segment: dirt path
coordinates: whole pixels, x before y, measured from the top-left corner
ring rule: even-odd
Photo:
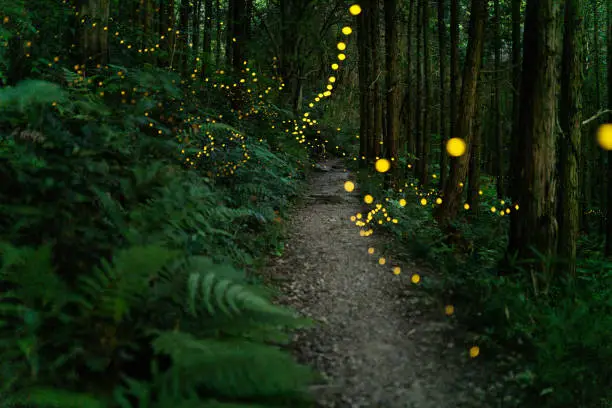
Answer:
[[[280,300],[321,323],[318,327],[300,334],[296,341],[299,358],[323,372],[330,383],[315,390],[321,407],[447,408],[454,407],[487,407],[479,396],[483,391],[471,381],[465,370],[466,350],[446,338],[451,326],[440,305],[433,305],[410,281],[411,273],[423,273],[423,279],[427,279],[426,272],[418,270],[414,265],[401,265],[402,273],[398,277],[391,272],[393,263],[382,266],[377,263],[380,254],[368,255],[368,247],[379,248],[380,238],[375,235],[365,238],[360,236],[358,229],[349,219],[361,209],[357,194],[347,194],[342,187],[348,176],[339,160],[322,164],[329,171],[322,171],[313,178],[310,195],[312,202],[297,211],[290,221],[290,234],[285,255],[273,263],[268,273],[285,281],[281,286],[286,295]]]

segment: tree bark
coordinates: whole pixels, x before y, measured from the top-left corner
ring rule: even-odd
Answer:
[[[582,88],[583,78],[582,65],[583,7],[582,0],[566,0],[565,7],[565,31],[563,41],[563,47],[561,85],[560,125],[563,133],[559,145],[559,163],[560,185],[558,193],[558,202],[559,206],[557,211],[559,231],[558,253],[567,261],[567,270],[570,276],[575,276],[576,270],[576,242],[579,230],[579,205],[578,200],[579,186],[578,169],[580,159],[582,110]]]
[[[606,217],[607,222],[606,229],[606,236],[605,255],[612,258],[612,186],[610,182],[612,179],[612,150],[607,153],[608,166],[607,170],[608,188],[607,194]],[[607,4],[607,24],[608,28],[607,33],[607,52],[608,60],[607,64],[608,108],[612,110],[612,5],[609,1]],[[612,111],[608,117],[608,122],[612,124]]]
[[[424,102],[422,106],[423,118],[422,117],[421,150],[421,154],[420,168],[419,172],[421,185],[425,188],[429,183],[428,165],[429,159],[430,145],[429,141],[430,137],[430,116],[429,118],[431,103],[431,90],[429,78],[431,74],[431,68],[429,50],[429,7],[428,0],[423,0],[421,19],[423,19],[422,27],[423,31],[423,68],[424,74],[423,78],[424,92]]]
[[[448,157],[445,150],[445,146],[447,139],[447,127],[448,121],[446,115],[446,82],[447,78],[446,67],[446,36],[445,13],[445,0],[438,0],[438,24],[439,46],[439,62],[440,82],[439,86],[440,120],[440,184],[440,191],[443,191],[447,176],[448,168]]]
[[[369,141],[369,112],[370,108],[368,92],[369,64],[368,33],[367,30],[368,26],[367,21],[367,5],[364,5],[363,11],[357,18],[357,37],[359,58],[358,62],[359,82],[360,106],[360,149],[359,151],[360,167],[365,168],[368,164],[370,139]]]
[[[82,64],[89,68],[96,67],[107,63],[109,58],[108,37],[108,31],[103,28],[108,26],[110,11],[110,0],[82,0],[78,3],[79,15],[88,19],[82,26],[82,30],[80,35],[81,55]]]
[[[374,158],[381,157],[381,145],[383,129],[383,115],[380,80],[381,82],[381,67],[379,54],[380,32],[380,5],[379,0],[371,0],[372,4],[371,13],[371,50],[372,72],[374,76],[372,91],[373,97],[373,110],[374,114],[373,127],[374,143],[373,150]]]
[[[504,167],[503,146],[504,148],[502,129],[501,104],[501,76],[500,72],[501,52],[500,21],[501,17],[500,12],[500,0],[494,0],[494,13],[495,17],[494,30],[494,67],[495,73],[494,82],[495,86],[494,93],[494,123],[495,159],[494,173],[496,177],[497,185],[497,195],[501,200],[506,194],[504,183]]]
[[[415,57],[416,65],[416,95],[415,118],[415,154],[416,158],[415,169],[415,175],[418,180],[422,180],[421,167],[421,161],[424,160],[422,156],[423,146],[422,118],[423,116],[423,93],[422,80],[423,74],[421,53],[422,45],[423,21],[421,17],[423,5],[423,0],[417,0],[416,25],[416,53]]]
[[[398,150],[398,146],[400,127],[400,96],[398,56],[398,34],[396,17],[397,11],[397,0],[386,0],[384,4],[385,24],[386,64],[386,88],[387,114],[386,151],[386,158],[391,161],[393,177],[392,182],[397,178]]]
[[[520,95],[521,107],[518,131],[522,141],[521,145],[522,169],[519,174],[517,186],[520,211],[512,211],[511,221],[516,227],[511,230],[508,253],[517,254],[519,259],[531,259],[534,255],[532,247],[540,254],[546,257],[556,255],[558,226],[556,219],[555,147],[556,121],[557,60],[559,55],[559,42],[560,26],[558,22],[560,3],[556,0],[528,0],[526,14],[524,41],[523,76]],[[548,273],[543,263],[539,268]],[[536,293],[538,280],[534,280]]]
[[[459,36],[458,13],[458,0],[451,0],[450,25],[450,73],[451,77],[450,86],[450,116],[449,120],[450,126],[450,132],[449,134],[451,138],[456,136],[455,129],[455,123],[457,114],[458,92],[459,78],[460,74],[459,69]]]
[[[451,222],[456,217],[463,193],[463,184],[466,180],[470,155],[469,151],[471,140],[470,130],[476,109],[476,96],[478,80],[481,67],[484,44],[484,30],[487,18],[487,0],[472,0],[470,21],[469,38],[466,58],[463,72],[462,87],[460,95],[458,110],[455,123],[455,133],[453,137],[461,137],[466,143],[468,152],[459,157],[453,157],[449,160],[451,166],[448,181],[444,190],[443,202],[437,209],[435,216],[439,224],[443,230],[448,230]]]

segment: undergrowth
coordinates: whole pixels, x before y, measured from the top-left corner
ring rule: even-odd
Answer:
[[[263,258],[283,252],[282,218],[301,187],[310,160],[303,146],[271,128],[271,118],[282,120],[284,112],[270,104],[242,121],[229,108],[225,95],[187,92],[176,74],[146,66],[139,69],[112,67],[122,77],[100,70],[89,84],[65,69],[55,73],[61,79],[42,76],[0,90],[0,316],[0,406],[23,407],[263,407],[310,406],[305,387],[317,378],[309,368],[297,364],[284,348],[291,330],[311,324],[290,310],[271,303],[272,292],[259,282],[255,273]],[[118,89],[134,89],[133,103],[122,103]]]
[[[536,293],[524,265],[514,265],[515,274],[499,276],[498,267],[504,256],[510,217],[500,217],[500,200],[496,198],[495,187],[484,180],[477,217],[471,216],[473,209],[460,216],[456,223],[463,239],[461,245],[449,245],[432,216],[435,194],[419,192],[416,180],[409,178],[399,191],[383,190],[382,175],[361,174],[359,183],[362,194],[373,194],[377,203],[383,203],[390,217],[397,219],[397,223],[376,224],[377,216],[373,218],[375,226],[392,232],[410,256],[428,264],[441,275],[442,279],[425,282],[422,287],[454,307],[454,317],[474,338],[469,340],[481,345],[482,357],[494,361],[497,354],[504,352],[512,363],[504,380],[506,391],[514,395],[499,406],[567,407],[603,407],[612,399],[612,372],[606,362],[612,361],[612,347],[609,341],[612,330],[612,263],[603,257],[600,237],[592,235],[582,237],[579,243],[578,273],[575,280],[564,279],[563,260],[548,260],[534,256],[533,262],[548,261],[555,269],[547,293]],[[351,161],[351,166],[357,171],[358,165]],[[406,200],[405,206],[399,205],[402,198]],[[421,201],[425,196],[427,203]]]

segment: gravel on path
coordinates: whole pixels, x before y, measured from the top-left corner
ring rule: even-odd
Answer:
[[[350,218],[362,209],[357,194],[345,192],[343,186],[349,175],[339,160],[322,163],[312,180],[308,203],[296,211],[289,221],[289,234],[284,255],[271,263],[265,274],[282,282],[280,303],[289,305],[319,323],[316,328],[297,333],[295,347],[298,359],[322,372],[329,383],[312,388],[320,407],[446,408],[455,407],[490,407],[483,400],[484,391],[465,367],[476,364],[467,357],[467,350],[453,343],[448,334],[453,325],[441,306],[430,299],[409,280],[412,274],[421,272],[416,265],[402,265],[401,275],[392,274],[393,260],[383,266],[377,264],[380,254],[368,255],[368,247],[376,247],[382,238],[375,235],[363,238]]]

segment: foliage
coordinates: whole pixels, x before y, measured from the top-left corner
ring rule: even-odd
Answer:
[[[152,67],[129,67],[114,65],[90,75],[90,82],[61,65],[0,91],[0,213],[0,344],[0,398],[3,406],[70,407],[184,407],[301,406],[310,404],[304,388],[316,378],[309,369],[296,363],[284,348],[291,330],[311,324],[290,310],[273,305],[271,290],[261,285],[253,274],[262,258],[283,251],[282,217],[293,198],[298,197],[308,158],[305,148],[270,127],[273,108],[261,107],[261,115],[242,121],[224,103],[226,97],[206,89],[197,94],[189,93],[175,73]],[[221,115],[228,119],[223,123],[204,120]],[[125,102],[120,90],[133,89]],[[274,142],[281,151],[272,152],[269,142]]]
[[[488,211],[496,200],[494,189],[484,185],[479,217],[462,216],[455,222],[467,244],[450,241],[441,233],[432,216],[431,208],[420,204],[419,192],[410,187],[417,184],[410,180],[406,184],[406,193],[396,193],[380,190],[381,176],[362,176],[360,187],[376,197],[390,197],[386,209],[391,217],[398,219],[398,223],[383,223],[380,227],[393,233],[405,246],[408,251],[406,255],[426,261],[442,273],[441,280],[431,279],[422,288],[438,296],[442,295],[447,304],[455,305],[456,316],[469,333],[479,333],[477,342],[500,353],[516,354],[513,365],[514,375],[505,378],[507,391],[520,399],[519,406],[550,407],[566,407],[571,400],[574,407],[597,407],[612,397],[608,385],[611,379],[610,369],[600,362],[612,359],[612,349],[609,344],[609,334],[612,329],[612,264],[601,255],[600,241],[581,240],[578,274],[576,281],[566,281],[559,278],[554,279],[547,293],[536,296],[524,264],[513,266],[523,272],[505,276],[498,276],[498,264],[502,261],[507,243],[505,239],[491,239],[491,237],[505,237],[508,226],[507,220]],[[563,276],[563,262],[559,259],[555,263],[556,276]],[[407,206],[401,207],[397,202],[401,198],[407,199]]]

